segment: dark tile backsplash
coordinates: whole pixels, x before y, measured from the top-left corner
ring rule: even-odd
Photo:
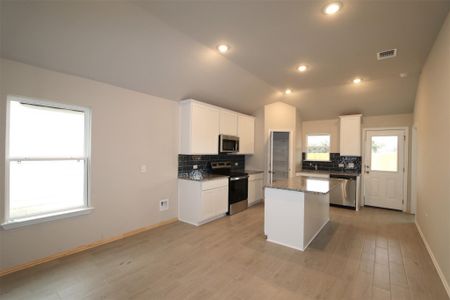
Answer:
[[[210,162],[219,162],[230,161],[232,166],[232,170],[239,170],[241,171],[245,169],[245,155],[229,155],[225,154],[219,155],[190,155],[178,154],[178,174],[183,175],[187,174],[193,170],[193,166],[196,165],[198,166],[198,170],[205,172],[210,172]]]
[[[305,161],[306,157],[306,153],[304,151],[302,154],[302,169],[307,170],[314,170],[316,164],[318,169],[318,170],[333,171],[342,171],[355,172],[361,173],[361,156],[342,156],[338,153],[330,153],[330,162],[310,161]],[[352,169],[347,168],[348,163],[354,163],[354,168]],[[341,162],[345,166],[344,168],[338,167]]]

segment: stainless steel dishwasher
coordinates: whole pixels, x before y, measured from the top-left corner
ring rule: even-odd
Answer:
[[[330,204],[332,204],[356,208],[357,179],[357,175],[341,175],[331,174],[329,178],[335,178],[342,179],[339,185],[330,191]]]

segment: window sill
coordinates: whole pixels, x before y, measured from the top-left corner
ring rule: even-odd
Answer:
[[[330,160],[303,160],[303,162],[333,162]]]
[[[7,230],[35,224],[61,219],[72,217],[76,216],[89,214],[95,208],[91,207],[84,207],[70,210],[43,215],[26,218],[17,219],[6,222],[0,225],[4,230]]]

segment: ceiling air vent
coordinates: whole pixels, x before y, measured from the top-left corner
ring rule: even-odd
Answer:
[[[397,49],[392,49],[383,51],[377,53],[377,58],[378,60],[382,60],[395,57],[397,56]]]

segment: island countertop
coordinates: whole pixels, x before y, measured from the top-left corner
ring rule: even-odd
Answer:
[[[280,180],[275,180],[271,183],[265,185],[265,188],[271,188],[287,190],[309,193],[323,194],[327,194],[332,189],[338,185],[343,179],[330,178],[332,179],[324,178],[313,178],[306,176],[297,176],[286,179]]]

